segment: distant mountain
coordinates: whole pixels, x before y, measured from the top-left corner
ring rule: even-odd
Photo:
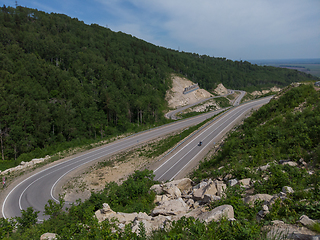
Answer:
[[[19,155],[38,149],[42,149],[56,143],[68,142],[74,139],[85,139],[125,132],[139,125],[165,122],[162,111],[166,109],[165,94],[171,83],[170,74],[175,73],[182,74],[194,82],[199,83],[200,87],[211,91],[220,83],[229,88],[253,90],[273,86],[284,86],[292,82],[310,80],[311,76],[296,71],[271,67],[261,67],[245,62],[240,62],[189,53],[175,51],[156,46],[126,34],[113,32],[109,29],[93,24],[89,26],[78,20],[61,14],[47,13],[19,6],[15,8],[3,6],[0,10],[0,110],[1,154],[3,159],[16,159]]]

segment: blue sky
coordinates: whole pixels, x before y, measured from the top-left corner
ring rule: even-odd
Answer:
[[[61,13],[79,19],[87,24],[96,23],[102,26],[106,26],[116,32],[121,31],[132,35],[156,45],[187,52],[193,52],[218,57],[224,57],[235,60],[311,58],[320,58],[320,0],[196,0],[89,0],[17,0],[18,5],[36,9],[47,12]],[[1,0],[0,5],[15,6],[15,0]]]

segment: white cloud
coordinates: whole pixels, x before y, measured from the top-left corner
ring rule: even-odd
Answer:
[[[21,0],[19,4],[28,6],[27,2],[43,10],[63,13],[83,20],[89,24],[94,22],[104,26],[108,25],[111,30],[125,32],[157,45],[187,51],[236,59],[240,57],[247,59],[254,58],[275,58],[320,57],[320,0],[314,0],[197,0],[102,0],[84,1],[76,0],[65,1],[59,0],[45,3],[41,0]],[[4,0],[4,3],[11,2],[11,0]]]
[[[279,1],[271,0],[267,1],[259,0],[228,0],[224,1],[202,0],[198,1],[184,0],[164,0],[160,1],[140,0],[130,0],[130,4],[141,10],[140,17],[131,12],[123,11],[119,17],[126,19],[132,26],[137,25],[132,31],[139,28],[139,30],[132,34],[139,37],[152,28],[156,28],[168,33],[168,38],[171,38],[173,42],[180,43],[200,49],[220,49],[221,54],[223,52],[239,51],[239,48],[247,48],[251,45],[260,46],[260,48],[269,48],[286,44],[296,44],[303,41],[310,41],[314,38],[319,38],[319,27],[320,1],[283,0]],[[147,35],[144,39],[153,41],[154,37]],[[146,17],[151,20],[145,21]],[[191,49],[185,51],[194,51]]]

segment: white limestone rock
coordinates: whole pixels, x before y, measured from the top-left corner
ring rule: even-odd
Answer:
[[[154,208],[151,212],[151,216],[155,216],[162,215],[166,216],[182,214],[182,213],[186,213],[189,209],[188,205],[181,199],[183,198],[179,198],[179,199],[170,200],[162,203],[158,206]]]
[[[294,191],[291,187],[287,186],[285,186],[282,188],[282,192],[286,193],[286,194],[290,193],[294,193]]]
[[[213,221],[218,221],[223,217],[230,218],[234,218],[234,211],[232,206],[230,205],[222,205],[208,212],[203,213],[199,215],[197,219],[207,222],[207,223]]]
[[[249,196],[245,198],[244,197],[244,202],[250,205],[251,206],[253,206],[255,201],[257,200],[261,200],[262,201],[266,204],[270,203],[268,202],[274,197],[268,194],[257,194],[255,195]]]
[[[303,215],[299,218],[299,221],[298,222],[305,226],[311,226],[315,224],[316,222],[308,217],[309,216]]]
[[[40,236],[40,240],[56,240],[57,238],[57,234],[53,233],[45,233]]]

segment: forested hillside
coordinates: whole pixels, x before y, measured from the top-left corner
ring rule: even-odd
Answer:
[[[3,6],[0,12],[0,134],[2,159],[16,159],[19,155],[57,143],[70,141],[74,139],[90,139],[127,131],[140,124],[163,123],[163,111],[166,107],[164,96],[170,85],[170,73],[182,74],[209,91],[221,82],[228,88],[239,89],[254,89],[276,85],[283,86],[296,81],[310,80],[311,76],[291,70],[268,67],[261,67],[245,62],[235,62],[225,59],[180,52],[158,47],[121,32],[117,33],[95,24],[87,25],[80,21],[61,14],[48,14],[37,10],[20,7],[15,8]]]

